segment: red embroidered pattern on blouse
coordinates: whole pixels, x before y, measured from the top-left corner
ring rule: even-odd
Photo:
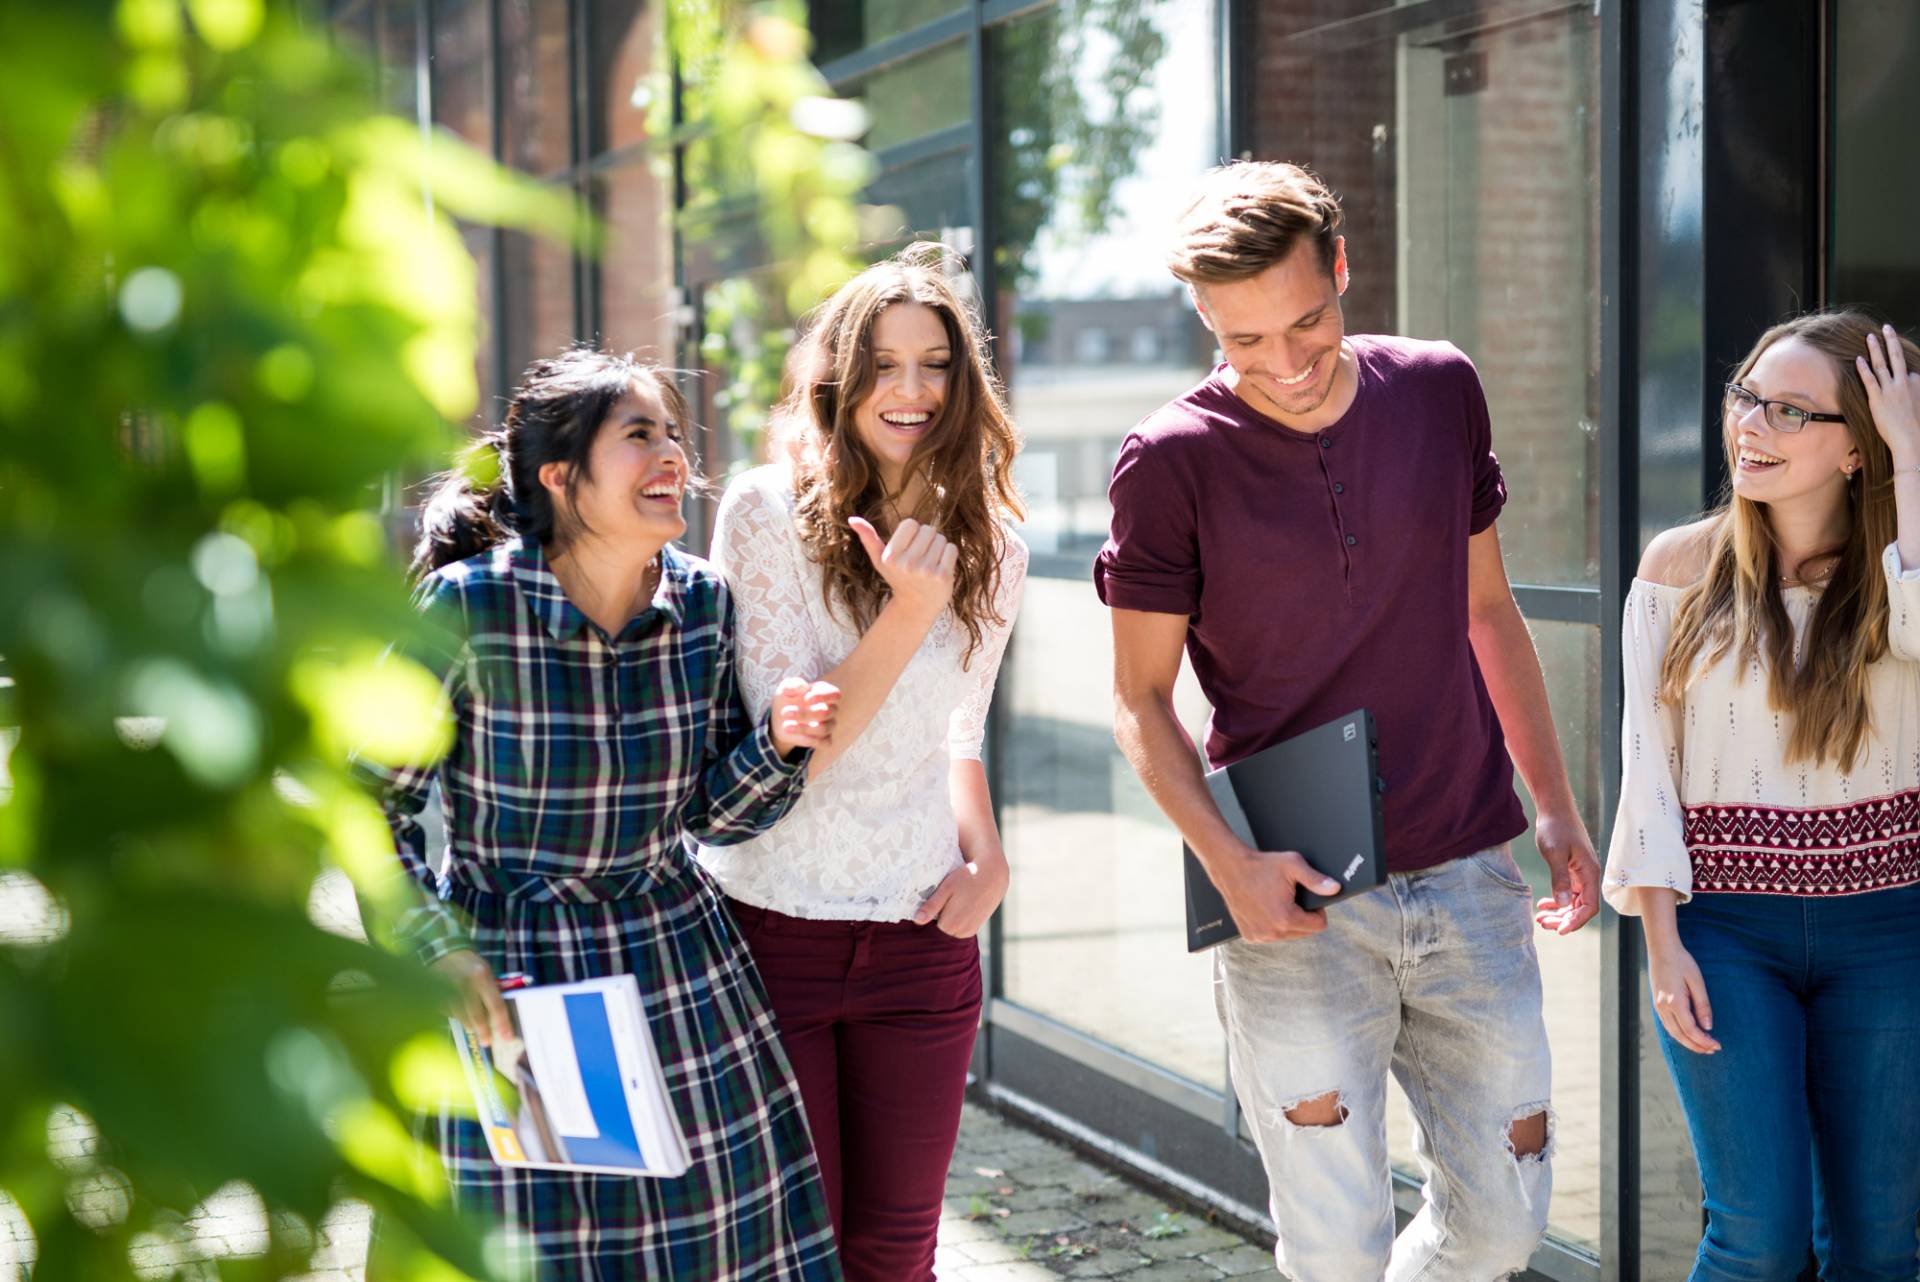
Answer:
[[[1920,789],[1841,806],[1802,808],[1705,804],[1686,807],[1684,833],[1692,864],[1693,888],[1696,893],[1735,892],[1814,896],[1845,895],[1920,883]]]

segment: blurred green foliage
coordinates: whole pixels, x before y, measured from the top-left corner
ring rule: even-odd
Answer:
[[[738,462],[748,464],[777,394],[796,319],[863,267],[860,245],[873,239],[874,219],[857,201],[875,171],[871,154],[855,140],[867,131],[865,114],[856,104],[835,101],[830,88],[810,60],[805,3],[781,0],[744,9],[730,0],[672,0],[668,27],[681,71],[678,146],[688,198],[679,215],[681,235],[688,242],[710,247],[738,246],[746,268],[703,293],[701,358],[722,379],[713,400],[731,432],[747,446]]]
[[[414,624],[380,500],[392,477],[443,466],[475,406],[476,279],[453,217],[592,243],[570,201],[372,107],[366,74],[301,7],[261,0],[68,0],[0,5],[0,723],[19,737],[0,774],[0,917],[45,887],[54,912],[38,934],[0,933],[0,1192],[0,1265],[14,1209],[32,1226],[35,1282],[176,1276],[268,1279],[305,1271],[321,1218],[344,1197],[369,1202],[380,1221],[372,1268],[380,1279],[489,1277],[488,1246],[450,1214],[438,1159],[409,1135],[413,1110],[460,1086],[435,987],[415,964],[313,926],[305,902],[324,866],[346,868],[375,929],[397,906],[389,832],[376,806],[345,774],[346,746],[393,760],[431,757],[444,747],[436,684],[381,651]],[[672,22],[704,124],[687,164],[718,204],[789,202],[763,222],[787,306],[849,270],[848,192],[865,178],[858,158],[792,125],[794,102],[820,90],[789,9],[744,17],[729,5],[684,0]],[[257,1189],[274,1226],[262,1255],[196,1261],[183,1217],[233,1180]]]

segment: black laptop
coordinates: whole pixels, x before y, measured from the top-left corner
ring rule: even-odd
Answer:
[[[1312,910],[1381,885],[1385,875],[1383,823],[1374,722],[1363,709],[1269,747],[1207,775],[1207,783],[1224,819],[1241,840],[1258,851],[1298,850],[1314,868],[1343,884],[1339,892],[1327,896],[1299,888],[1298,903]],[[1230,940],[1239,934],[1221,896],[1191,848],[1184,851],[1188,951],[1195,952]]]

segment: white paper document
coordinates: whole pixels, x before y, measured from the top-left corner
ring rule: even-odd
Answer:
[[[535,987],[504,993],[516,1030],[515,1040],[484,1048],[458,1020],[451,1023],[491,1154],[501,1165],[669,1178],[684,1173],[691,1159],[669,1096],[634,977],[623,976]]]

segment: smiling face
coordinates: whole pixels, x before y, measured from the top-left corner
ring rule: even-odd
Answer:
[[[899,493],[911,456],[933,426],[946,399],[952,356],[948,332],[938,313],[921,303],[901,302],[886,306],[875,319],[872,331],[872,385],[853,413],[853,425],[858,439],[872,457],[889,492]]]
[[[686,425],[672,419],[658,390],[645,380],[635,379],[598,428],[584,471],[571,495],[571,516],[563,525],[584,528],[592,538],[616,544],[635,542],[655,547],[683,536],[687,527],[680,508],[688,480],[689,461],[681,439]],[[551,463],[541,468],[540,477],[561,512],[568,512],[567,464]]]
[[[1767,422],[1764,406],[1756,405],[1743,414],[1726,411],[1724,425],[1733,462],[1733,491],[1749,501],[1778,504],[1821,494],[1834,503],[1844,502],[1847,472],[1860,466],[1860,456],[1845,422],[1809,422],[1797,433],[1780,433]],[[1756,397],[1785,402],[1815,414],[1840,413],[1839,375],[1832,357],[1793,337],[1772,343],[1737,382]]]
[[[1317,246],[1302,237],[1284,259],[1256,275],[1239,281],[1195,286],[1194,301],[1203,321],[1215,335],[1234,376],[1233,390],[1254,408],[1283,423],[1304,430],[1323,425],[1312,420],[1333,395],[1340,377],[1344,321],[1339,302],[1348,281],[1343,239],[1337,239],[1332,273],[1327,272]]]

